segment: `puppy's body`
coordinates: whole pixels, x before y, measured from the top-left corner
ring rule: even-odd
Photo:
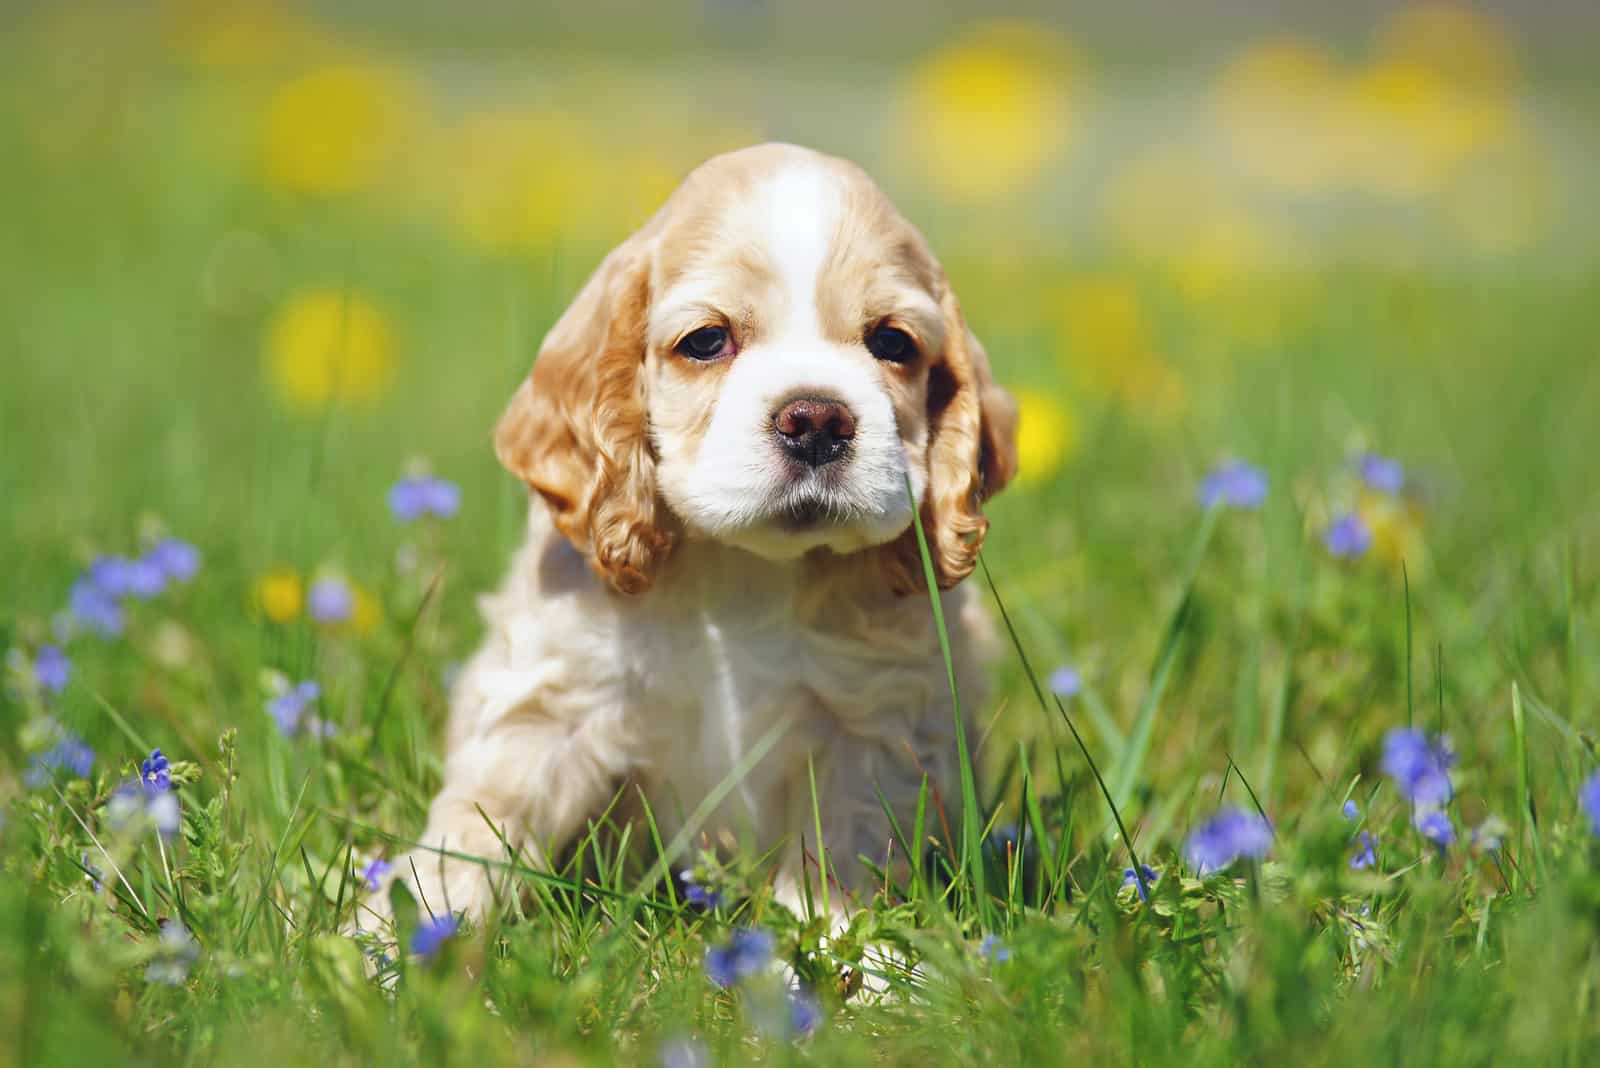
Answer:
[[[883,860],[890,841],[884,799],[908,828],[924,775],[937,795],[955,797],[956,723],[917,551],[908,486],[920,509],[954,647],[958,685],[968,708],[982,698],[974,648],[984,628],[970,591],[955,585],[971,571],[986,523],[977,508],[1015,472],[1013,404],[990,380],[987,360],[925,243],[857,167],[792,146],[770,145],[718,157],[693,174],[649,223],[608,257],[554,328],[496,432],[499,458],[534,489],[526,539],[500,592],[483,600],[489,633],[453,692],[444,787],[432,806],[422,848],[398,868],[431,908],[481,916],[497,898],[491,867],[457,857],[505,858],[507,844],[540,862],[584,827],[623,786],[641,789],[668,836],[719,787],[733,786],[702,827],[780,854],[780,888],[795,885],[808,856],[815,863],[812,774],[832,876],[859,885],[862,857]]]

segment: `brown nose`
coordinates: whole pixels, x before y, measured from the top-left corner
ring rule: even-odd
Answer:
[[[779,443],[789,455],[813,468],[819,468],[844,456],[856,430],[853,415],[846,406],[835,401],[812,398],[802,398],[791,401],[782,407],[773,418],[773,426]]]

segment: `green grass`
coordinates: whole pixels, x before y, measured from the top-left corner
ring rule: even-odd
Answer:
[[[1272,339],[1238,340],[1226,309],[1187,302],[1168,270],[1091,246],[1030,261],[1023,289],[981,249],[940,239],[957,221],[896,189],[939,247],[1003,381],[1067,398],[1078,415],[1078,443],[1062,468],[999,496],[978,583],[1006,640],[991,702],[970,708],[961,797],[928,797],[895,846],[943,843],[829,943],[822,922],[787,914],[769,898],[766,857],[712,858],[636,825],[632,864],[598,825],[564,872],[508,871],[532,902],[527,918],[454,938],[434,961],[394,960],[378,982],[342,928],[353,907],[356,859],[404,848],[439,782],[446,676],[478,639],[473,596],[495,584],[520,534],[524,492],[493,462],[487,431],[549,325],[606,242],[580,236],[544,254],[501,258],[468,249],[435,221],[370,198],[305,203],[263,189],[247,158],[213,154],[204,95],[181,76],[128,63],[52,112],[0,112],[0,195],[10,207],[0,249],[0,647],[34,650],[95,552],[129,552],[157,520],[205,553],[196,581],[131,610],[126,637],[72,641],[73,681],[47,700],[13,670],[0,690],[0,1064],[655,1063],[662,1044],[693,1037],[720,1063],[1007,1063],[1590,1064],[1600,1055],[1600,843],[1577,807],[1577,787],[1600,763],[1600,487],[1592,461],[1600,396],[1596,261],[1558,248],[1490,262],[1404,267],[1319,259],[1245,281],[1244,291],[1289,309]],[[392,317],[399,356],[393,386],[372,406],[292,413],[262,373],[262,337],[281,302],[313,285],[361,291]],[[1091,270],[1128,279],[1145,298],[1153,338],[1186,382],[1187,407],[1167,419],[1079,388],[1056,319],[1054,280]],[[1403,459],[1414,478],[1422,547],[1400,560],[1332,561],[1320,543],[1328,510],[1354,492],[1348,457],[1366,445]],[[822,1002],[825,1022],[801,1044],[761,1036],[772,990],[718,991],[703,971],[705,951],[751,923],[763,926]],[[1422,842],[1378,761],[1385,732],[1411,721],[1450,732],[1460,756],[1449,814],[1462,840],[1442,856]],[[283,566],[341,566],[382,604],[378,625],[361,634],[269,622],[251,607],[256,578]],[[184,828],[175,842],[111,829],[108,796],[157,745],[179,762]],[[1179,857],[1188,831],[1223,805],[1261,806],[1276,828],[1269,859],[1201,879]],[[420,529],[395,523],[384,493],[414,455],[464,488],[461,515]],[[331,739],[282,738],[264,711],[263,671],[319,680]],[[1194,491],[1205,470],[1229,453],[1263,464],[1273,485],[1260,512],[1199,509]],[[25,780],[53,717],[99,754],[91,779]],[[193,932],[199,953],[178,986],[147,980],[171,921]],[[687,865],[723,889],[728,904],[709,914],[687,908],[670,874]],[[884,998],[854,989],[863,949],[895,945],[914,975],[868,963]],[[1346,797],[1378,839],[1378,868],[1356,872]],[[6,46],[12,88],[56,70],[46,57]],[[1058,703],[1042,683],[1063,662],[1083,669],[1084,693]],[[1122,876],[1134,857],[1161,872],[1144,904]],[[1466,841],[1491,816],[1507,828],[1498,853]],[[983,847],[984,831],[1015,824],[1018,848]],[[978,952],[986,934],[1003,941],[1005,961]]]

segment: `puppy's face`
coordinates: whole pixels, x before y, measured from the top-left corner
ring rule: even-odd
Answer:
[[[992,381],[982,349],[966,329],[944,274],[921,238],[863,173],[850,164],[791,146],[763,146],[716,158],[692,174],[650,223],[609,257],[546,341],[532,374],[502,421],[496,442],[503,460],[545,496],[559,526],[619,590],[640,592],[677,537],[712,538],[776,560],[816,551],[881,553],[891,585],[910,590],[920,581],[907,486],[923,511],[941,586],[952,584],[969,572],[985,525],[977,506],[1014,473],[1014,408]]]

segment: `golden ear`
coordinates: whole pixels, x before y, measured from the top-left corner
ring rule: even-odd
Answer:
[[[530,376],[521,384],[500,420],[495,433],[495,452],[503,465],[543,496],[557,527],[615,590],[628,594],[642,593],[650,587],[656,568],[671,550],[672,538],[658,516],[652,452],[649,441],[642,370],[649,299],[649,248],[641,232],[611,252],[544,340]]]
[[[937,583],[942,590],[951,588],[972,573],[988,526],[980,506],[1009,482],[1017,470],[1016,432],[1017,408],[1012,396],[993,381],[986,351],[967,327],[954,293],[947,288],[942,301],[947,339],[942,359],[930,369],[928,396],[927,484],[920,512]],[[926,587],[914,529],[891,545],[887,564],[891,585],[901,592],[923,591]]]

